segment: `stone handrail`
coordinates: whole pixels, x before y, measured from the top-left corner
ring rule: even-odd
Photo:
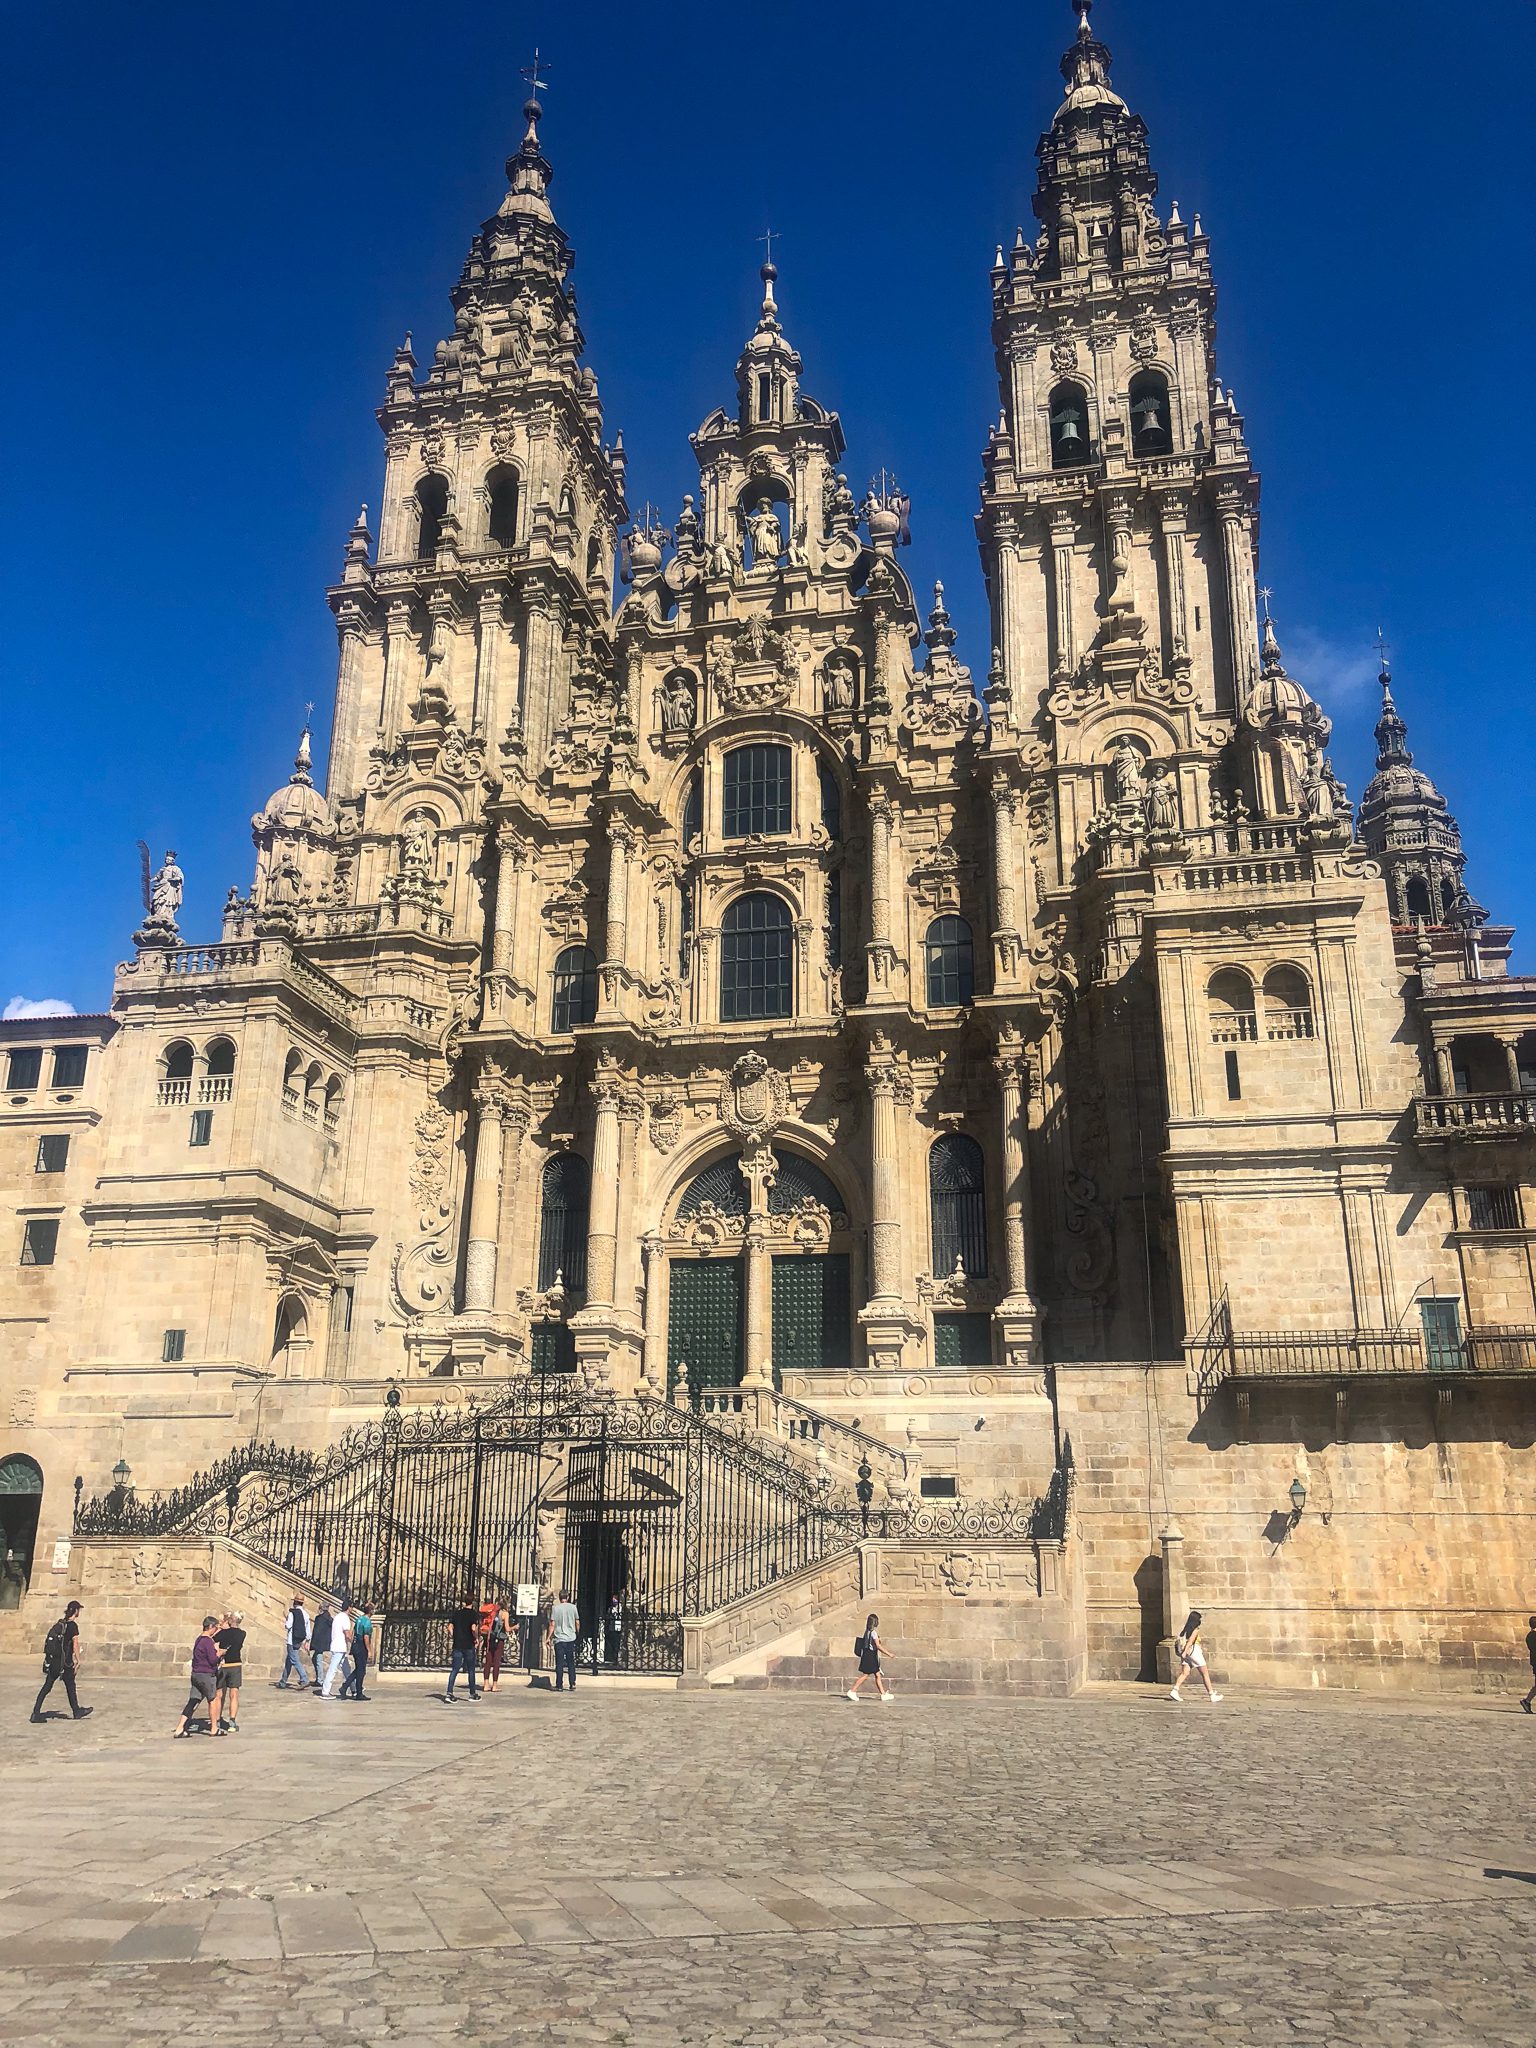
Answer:
[[[1415,1136],[1427,1138],[1462,1134],[1504,1136],[1536,1131],[1536,1092],[1415,1097],[1414,1106]]]

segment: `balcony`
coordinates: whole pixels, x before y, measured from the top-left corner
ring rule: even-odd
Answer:
[[[1415,1137],[1430,1141],[1458,1138],[1519,1138],[1536,1132],[1536,1093],[1500,1093],[1416,1097],[1413,1104]]]
[[[174,1079],[163,1079],[157,1084],[157,1102],[159,1106],[174,1106],[186,1104],[190,1101],[192,1084],[190,1078],[178,1078]]]

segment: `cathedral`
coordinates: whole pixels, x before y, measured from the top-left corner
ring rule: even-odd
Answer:
[[[340,654],[326,773],[302,735],[291,774],[253,817],[254,870],[211,943],[180,931],[176,856],[146,864],[145,915],[103,1014],[5,1024],[0,1475],[8,1605],[41,1627],[65,1586],[109,1587],[100,1499],[162,1500],[246,1445],[320,1458],[383,1415],[497,1414],[520,1402],[685,1418],[714,1458],[765,1459],[888,1516],[887,1585],[922,1532],[911,1588],[962,1609],[985,1583],[1007,1609],[1016,1503],[1069,1497],[1054,1563],[1010,1613],[1022,1639],[1048,1592],[1067,1607],[1068,1678],[1150,1675],[1171,1604],[1194,1598],[1231,1668],[1306,1684],[1509,1683],[1531,1598],[1536,1370],[1536,981],[1507,973],[1511,935],[1470,894],[1455,817],[1408,747],[1405,691],[1382,672],[1377,771],[1356,808],[1330,762],[1331,727],[1255,587],[1259,476],[1214,344],[1215,279],[1202,222],[1160,202],[1145,127],[1117,91],[1086,0],[1077,0],[1062,95],[1039,142],[1034,231],[999,248],[990,281],[999,413],[984,435],[976,527],[992,644],[961,651],[941,586],[915,591],[903,566],[908,502],[884,475],[865,488],[764,265],[758,321],[692,442],[699,478],[669,524],[633,516],[622,434],[606,431],[537,103],[451,294],[452,328],[420,361],[408,336],[386,371],[378,515],[359,513],[330,595]],[[144,1598],[181,1535],[168,1513],[130,1556]],[[542,1511],[575,1513],[575,1457]]]

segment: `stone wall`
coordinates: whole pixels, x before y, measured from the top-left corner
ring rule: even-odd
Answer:
[[[1171,1517],[1182,1531],[1187,1597],[1205,1616],[1205,1638],[1217,1680],[1283,1685],[1520,1691],[1528,1681],[1523,1636],[1536,1603],[1536,1505],[1530,1448],[1536,1435],[1536,1384],[1457,1388],[1437,1420],[1437,1388],[1427,1381],[1358,1383],[1347,1394],[1342,1436],[1332,1388],[1255,1387],[1243,1442],[1230,1388],[1201,1415],[1183,1366],[1059,1367],[1057,1391],[1077,1461],[1076,1522],[1083,1539],[1089,1677],[1119,1679],[1153,1676],[1162,1620],[1160,1533]],[[1288,1488],[1298,1477],[1307,1490],[1306,1506],[1293,1526]]]

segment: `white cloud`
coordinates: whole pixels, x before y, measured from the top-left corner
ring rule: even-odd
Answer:
[[[1336,642],[1304,626],[1282,630],[1277,622],[1277,630],[1288,670],[1331,716],[1374,698],[1381,660],[1368,644],[1358,648]]]
[[[6,1020],[77,1015],[74,1007],[66,1001],[52,998],[34,999],[17,996],[9,1000],[0,1016],[0,1020]]]

